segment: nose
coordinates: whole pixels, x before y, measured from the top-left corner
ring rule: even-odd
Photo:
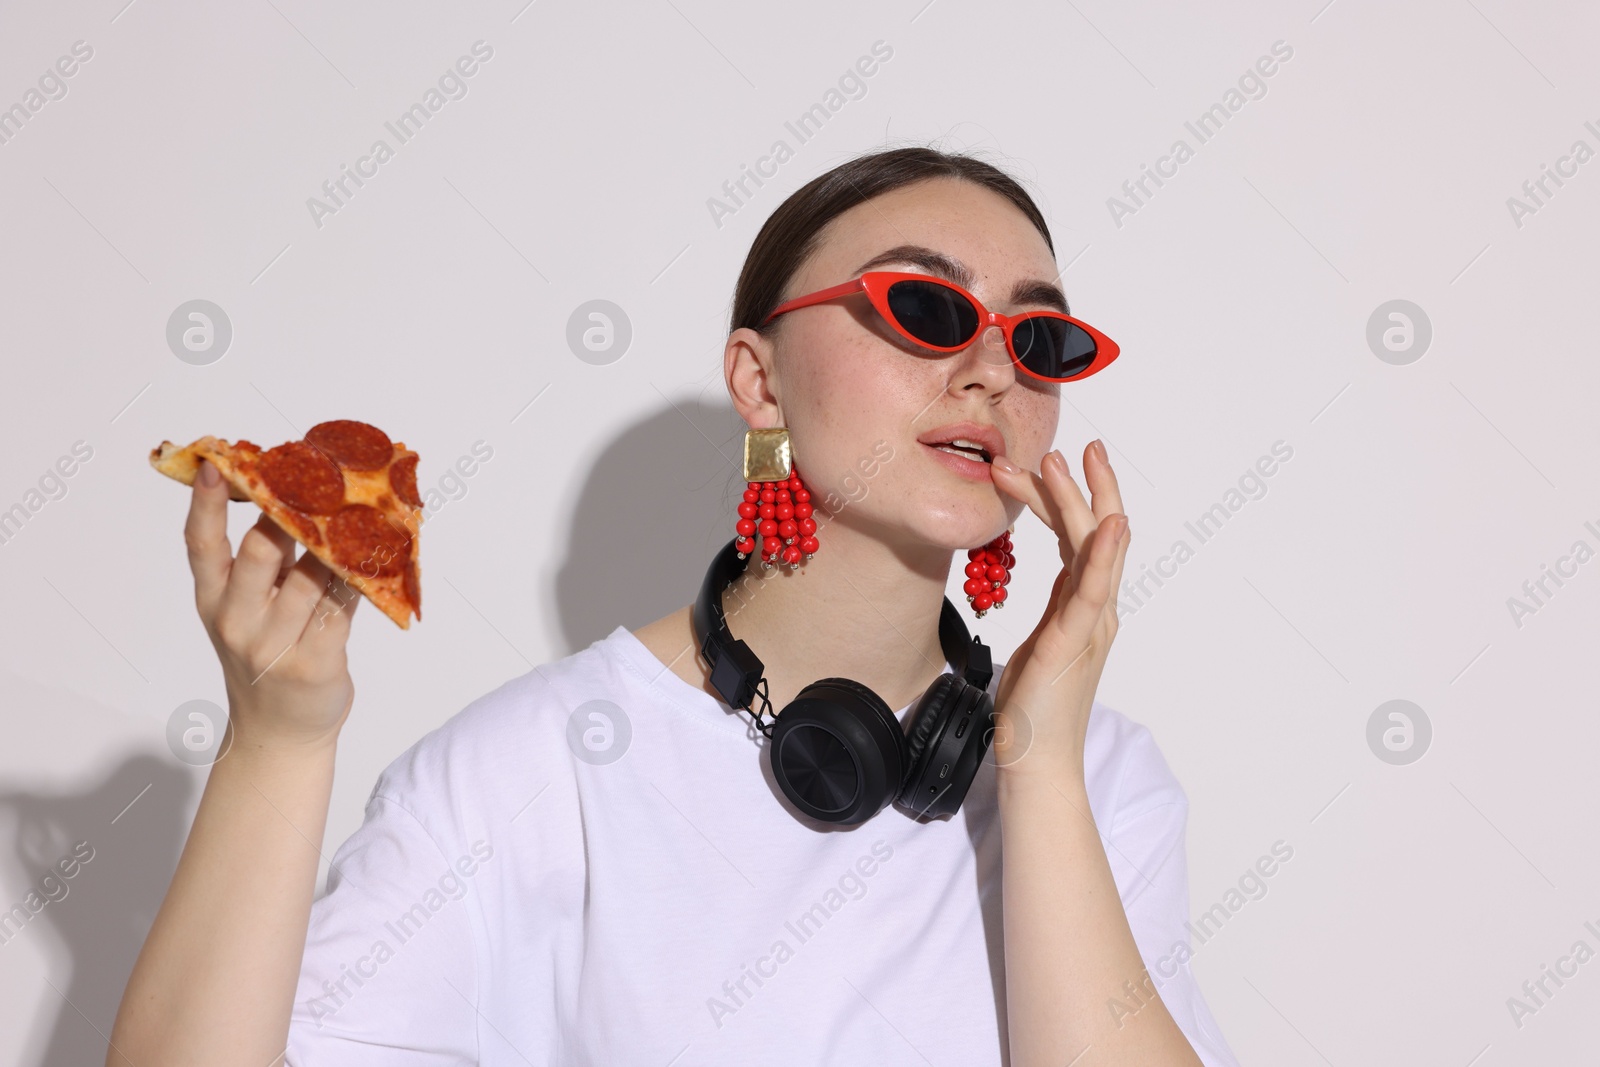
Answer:
[[[968,346],[951,384],[958,392],[980,382],[986,389],[997,393],[1008,389],[1016,380],[1015,368],[1006,345],[1003,329],[998,324],[987,324]]]
[[[999,325],[990,324],[980,332],[978,354],[983,364],[997,369],[1011,365],[1011,358],[1006,347],[1004,331]]]

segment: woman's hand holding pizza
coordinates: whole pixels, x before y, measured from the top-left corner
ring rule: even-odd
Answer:
[[[228,484],[207,461],[195,481],[184,533],[194,579],[197,610],[222,664],[235,743],[245,740],[252,744],[321,744],[334,740],[353,703],[354,687],[346,662],[346,642],[359,595],[308,551],[296,559],[296,541],[265,515],[242,537],[237,556],[232,555],[227,535]]]

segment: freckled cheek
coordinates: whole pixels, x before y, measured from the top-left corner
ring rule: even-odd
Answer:
[[[797,432],[795,436],[796,464],[814,487],[838,489],[852,478],[859,479],[861,464],[873,465],[886,446],[899,450],[907,436],[906,429],[920,408],[927,404],[926,388],[920,389],[876,349],[872,338],[857,339],[834,336],[817,338],[803,365],[798,360],[791,364],[786,380],[790,394],[785,403]]]
[[[1016,461],[1037,470],[1039,461],[1053,446],[1059,425],[1060,403],[1057,394],[1022,388],[1021,382],[1005,400],[1009,405],[1006,417],[1011,429],[1008,435],[1008,450]]]
[[[872,338],[830,336],[819,338],[814,357],[807,361],[803,371],[805,402],[818,424],[841,428],[862,428],[863,417],[874,423],[892,415],[892,404],[907,388],[905,377],[877,348]]]

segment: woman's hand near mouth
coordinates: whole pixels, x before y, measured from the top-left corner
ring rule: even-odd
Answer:
[[[1057,536],[1062,565],[1040,622],[1006,663],[997,689],[994,750],[1002,837],[1002,903],[1009,1053],[1012,1066],[1197,1065],[1201,1063],[1155,989],[1136,944],[1089,800],[1084,763],[1085,739],[1095,692],[1117,627],[1116,596],[1129,540],[1116,479],[1099,441],[1085,449],[1084,468],[1093,503],[1086,502],[1059,451],[1045,455],[1039,475],[1022,470],[998,455],[992,464],[993,480],[1002,491],[1023,501]],[[1107,1007],[1137,989],[1140,1008],[1120,1015]]]
[[[1003,455],[992,462],[993,481],[1000,490],[1024,502],[1056,534],[1062,568],[1055,580],[1044,616],[1006,664],[997,693],[996,706],[1003,724],[996,729],[995,752],[996,764],[1011,773],[1027,773],[1020,760],[1023,753],[1047,776],[1066,771],[1082,775],[1083,746],[1090,708],[1111,645],[1117,631],[1116,596],[1129,540],[1117,480],[1098,440],[1085,449],[1084,467],[1093,502],[1086,502],[1059,450],[1045,455],[1038,475],[1022,470]]]

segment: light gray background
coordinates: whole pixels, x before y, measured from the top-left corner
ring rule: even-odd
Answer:
[[[167,718],[185,701],[225,699],[215,658],[196,619],[180,534],[188,494],[146,467],[150,447],[210,433],[273,445],[326,418],[365,418],[419,450],[425,489],[481,440],[494,454],[425,527],[425,621],[404,634],[364,604],[351,645],[359,699],[342,740],[325,857],[356,828],[377,773],[421,735],[503,680],[687,602],[731,522],[730,474],[742,425],[727,407],[719,362],[734,279],[757,227],[792,189],[841,161],[880,145],[926,142],[981,152],[1028,182],[1052,225],[1071,305],[1125,348],[1110,372],[1066,388],[1059,441],[1076,472],[1084,443],[1105,436],[1131,518],[1130,579],[1183,538],[1198,550],[1123,626],[1098,695],[1152,730],[1189,795],[1192,913],[1208,910],[1280,839],[1294,854],[1195,956],[1194,969],[1229,1039],[1247,1064],[1566,1063],[1592,1044],[1600,962],[1589,962],[1518,1028],[1505,1002],[1600,923],[1600,867],[1593,849],[1598,561],[1589,561],[1519,626],[1507,602],[1580,540],[1596,549],[1594,264],[1600,161],[1590,161],[1519,227],[1506,201],[1600,122],[1593,7],[1476,0],[1412,3],[930,3],[758,5],[672,0],[619,4],[321,5],[281,0],[225,5],[113,0],[89,5],[10,5],[0,17],[0,106],[11,106],[80,39],[94,54],[0,151],[1,510],[16,505],[79,439],[94,455],[0,550],[1,660],[0,906],[10,907],[80,838],[97,850],[60,901],[0,950],[0,1061],[96,1062],[125,978],[176,861],[205,777],[167,750]],[[305,202],[376,139],[479,39],[494,56],[338,213],[315,225]],[[1106,201],[1161,155],[1279,39],[1294,55],[1137,213],[1115,224]],[[1037,620],[1054,571],[1049,535],[1025,514],[1012,603],[980,627],[1004,659]],[[232,347],[210,366],[180,362],[164,338],[174,308],[213,300],[231,319]],[[1368,717],[1389,699],[1415,701],[1434,729],[1424,758],[1395,767],[1367,747]],[[621,360],[595,367],[567,347],[568,316],[595,298],[623,308],[634,336]],[[1365,341],[1372,312],[1398,298],[1423,308],[1434,336],[1422,359],[1397,367]],[[784,129],[880,39],[894,54],[807,144]],[[1294,453],[1205,545],[1185,529],[1281,439]],[[796,155],[720,228],[706,202],[781,137]],[[255,512],[232,508],[235,544]]]

